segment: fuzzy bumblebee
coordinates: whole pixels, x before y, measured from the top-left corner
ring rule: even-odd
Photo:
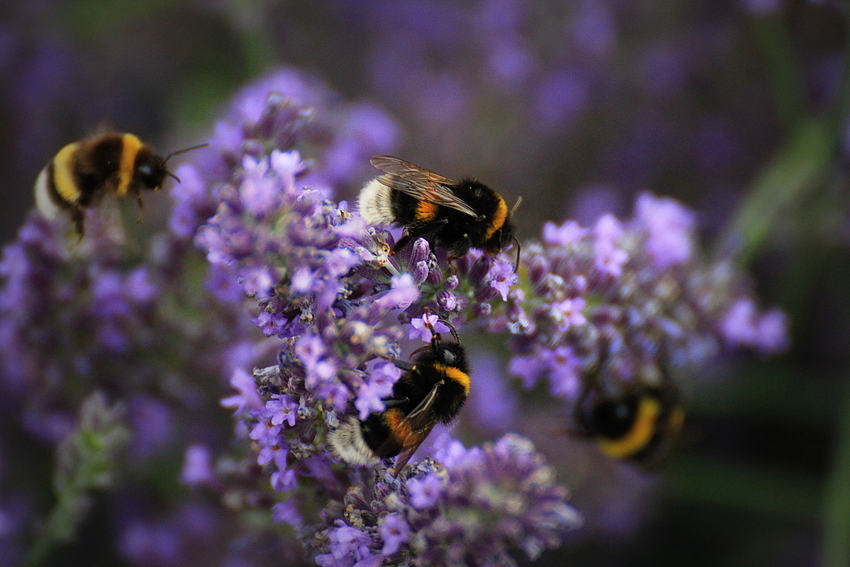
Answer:
[[[500,194],[476,180],[465,178],[457,182],[397,157],[379,155],[371,158],[371,164],[386,173],[369,182],[360,192],[358,203],[360,214],[368,223],[378,226],[395,225],[405,227],[406,233],[396,246],[397,251],[413,238],[425,238],[435,245],[445,248],[451,258],[463,257],[472,247],[494,256],[516,239],[511,221],[511,212]]]
[[[574,420],[578,427],[573,433],[596,441],[603,453],[614,458],[631,461],[645,467],[650,468],[662,460],[680,434],[685,416],[678,387],[663,366],[659,368],[658,375],[651,380],[647,377],[630,381],[615,379],[606,372],[607,356],[605,352],[595,371],[586,376],[586,383],[574,407]]]
[[[133,134],[111,132],[84,139],[64,146],[41,171],[36,180],[34,190],[37,207],[43,216],[53,219],[64,213],[69,215],[75,231],[82,237],[84,233],[85,209],[96,206],[105,195],[112,195],[120,199],[134,195],[143,211],[142,190],[158,190],[163,185],[166,175],[178,180],[165,166],[171,156],[204,146],[196,146],[175,152],[163,159]]]
[[[384,412],[371,414],[364,422],[353,416],[329,434],[329,441],[336,454],[345,461],[357,465],[376,465],[380,460],[399,456],[394,465],[395,471],[400,471],[416,450],[428,436],[437,423],[447,424],[453,421],[466,401],[470,390],[469,366],[464,348],[457,342],[442,342],[439,334],[434,334],[430,345],[420,349],[412,364],[401,361],[393,361],[404,372],[394,385],[391,398],[383,400],[386,407]]]

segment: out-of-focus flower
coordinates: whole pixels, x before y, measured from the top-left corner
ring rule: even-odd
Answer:
[[[336,508],[344,504],[344,495],[370,473],[340,463],[325,441],[328,430],[352,413],[363,419],[381,410],[401,372],[391,361],[402,356],[399,345],[405,323],[411,323],[412,335],[430,339],[433,332],[449,332],[448,322],[458,329],[503,303],[516,279],[510,260],[503,254],[493,258],[475,251],[451,264],[442,250],[433,250],[427,240],[417,238],[393,255],[393,235],[367,226],[357,214],[329,199],[326,191],[304,187],[310,178],[322,179],[323,166],[306,163],[296,147],[309,129],[300,123],[313,113],[299,107],[298,97],[252,89],[237,101],[237,111],[221,124],[209,150],[228,157],[213,165],[200,151],[195,164],[183,168],[217,172],[203,182],[219,202],[213,215],[197,229],[195,244],[203,250],[218,277],[228,273],[256,303],[255,324],[280,343],[279,365],[255,370],[253,391],[244,371],[236,369],[231,380],[238,393],[222,402],[233,409],[255,451],[255,464],[261,466],[275,499],[273,517],[296,526],[331,525],[317,541],[327,542],[316,559],[321,565],[380,565],[386,557],[421,556],[432,544],[409,542],[410,534],[424,532],[408,527],[410,518],[400,513],[373,525],[374,533],[366,534],[348,524]],[[497,544],[490,556],[508,558],[507,549],[519,545],[531,558],[559,541],[563,532],[576,526],[576,514],[565,502],[567,491],[557,486],[529,443],[508,439],[492,449],[469,451],[481,459],[469,467],[490,466],[495,472],[491,506],[497,506],[498,491],[510,493],[515,484],[533,478],[541,482],[526,495],[529,516],[515,519],[516,509],[494,508],[485,530],[467,528],[467,534],[452,544],[456,555],[463,546]],[[471,472],[459,467],[457,493],[436,476],[421,479],[422,489],[412,505],[434,517],[438,496],[450,496],[449,505],[462,506],[463,492],[471,494],[478,482],[466,478]],[[375,487],[403,497],[405,483],[384,473],[386,483]],[[434,540],[454,537],[434,531]],[[260,128],[258,121],[268,122],[272,128]],[[529,470],[518,462],[536,463]],[[419,480],[411,481],[414,495]],[[453,458],[460,463],[462,449]],[[379,542],[372,536],[383,533]]]
[[[776,309],[759,315],[745,278],[727,262],[706,262],[697,254],[694,215],[677,202],[645,193],[637,199],[635,217],[624,223],[607,213],[589,230],[572,221],[544,226],[543,241],[524,246],[521,286],[510,293],[505,312],[497,314],[487,322],[494,329],[507,329],[514,335],[510,343],[515,353],[509,369],[529,386],[545,375],[554,395],[573,401],[591,376],[604,364],[617,381],[656,384],[671,366],[696,365],[709,359],[725,344],[754,347],[765,353],[776,352],[788,344],[785,319]]]
[[[410,565],[516,565],[509,549],[519,548],[531,559],[537,558],[543,549],[558,545],[565,532],[581,526],[581,518],[575,510],[564,502],[564,489],[554,484],[553,472],[530,442],[515,435],[507,435],[494,443],[478,448],[466,449],[456,441],[437,453],[437,462],[428,459],[407,469],[397,478],[380,469],[366,478],[364,483],[351,485],[345,497],[344,517],[316,535],[316,549],[324,552],[317,557],[317,563],[328,566],[347,565],[346,553],[354,552],[363,559],[383,556],[388,563]],[[380,558],[375,564],[384,564]]]

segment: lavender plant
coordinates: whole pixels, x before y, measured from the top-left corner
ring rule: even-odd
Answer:
[[[145,487],[169,471],[155,465],[190,444],[208,448],[222,447],[230,429],[226,413],[218,405],[233,370],[250,367],[275,349],[251,323],[239,285],[218,265],[210,266],[191,243],[199,227],[216,211],[217,201],[198,177],[186,172],[185,183],[175,186],[176,205],[167,230],[153,235],[146,246],[127,236],[109,210],[90,210],[86,223],[90,233],[81,241],[67,235],[61,223],[52,224],[33,211],[19,231],[18,239],[5,247],[0,265],[0,342],[4,419],[21,441],[4,438],[2,450],[22,464],[36,458],[27,443],[52,449],[78,429],[84,400],[97,390],[112,404],[121,402],[125,410],[114,418],[132,434],[124,452],[104,443],[87,445],[93,453],[87,457],[97,461],[107,449],[121,456],[106,459],[111,468],[100,483],[79,485],[68,495],[69,483],[58,488],[56,504],[40,496],[40,479],[35,475],[21,482],[15,496],[26,503],[4,541],[4,563],[36,562],[55,551],[55,544],[70,539],[88,514],[60,515],[64,502],[91,499],[105,491],[114,499],[115,553],[142,564],[187,562],[191,557],[205,565],[204,555],[191,554],[200,540],[216,541],[215,531],[168,531],[169,521],[151,516],[158,500],[171,501]],[[313,101],[314,106],[295,105],[292,98],[278,100],[282,108],[266,121],[255,115],[251,127],[263,128],[269,142],[284,149],[296,133],[285,128],[299,128],[296,139],[328,152],[330,163],[360,162],[359,155],[385,149],[394,134],[392,122],[370,105],[343,105],[314,80],[286,71],[272,78],[289,90],[291,98],[300,93]],[[40,516],[63,517],[65,534],[60,539],[38,526]],[[244,534],[220,538],[235,543],[241,537],[260,537],[250,528]],[[270,86],[263,84],[259,111],[264,110]],[[117,490],[112,481],[131,482],[133,490]],[[109,515],[101,505],[93,507],[89,515]],[[312,108],[322,108],[324,118],[310,119]],[[230,157],[218,143],[216,160]],[[164,530],[172,544],[159,545]],[[217,140],[228,140],[228,133],[219,129]],[[242,117],[253,110],[241,105]],[[226,531],[228,523],[223,521],[216,529]],[[285,116],[280,129],[273,120]],[[145,500],[150,506],[132,505]]]
[[[438,548],[449,544],[460,557],[474,557],[476,546],[489,549],[500,562],[509,561],[508,549],[521,545],[532,558],[545,546],[557,545],[563,532],[579,525],[577,513],[565,503],[566,491],[555,484],[550,470],[528,442],[509,437],[479,457],[475,449],[469,459],[488,459],[503,475],[492,480],[496,492],[531,483],[519,513],[494,506],[488,520],[495,528],[483,532],[476,521],[458,531],[438,527],[441,516],[433,511],[423,518],[414,505],[394,505],[391,518],[388,509],[350,510],[351,490],[374,491],[389,500],[401,499],[408,478],[427,475],[414,466],[397,478],[386,471],[376,474],[340,464],[326,442],[326,433],[352,412],[362,419],[385,408],[383,404],[400,372],[390,361],[403,356],[398,343],[404,334],[403,323],[411,322],[410,333],[428,341],[439,317],[459,325],[476,317],[495,296],[507,293],[507,281],[514,278],[509,258],[467,258],[464,271],[455,275],[443,251],[432,251],[427,241],[418,238],[397,254],[389,254],[396,240],[392,234],[369,227],[345,205],[328,200],[319,188],[302,187],[309,170],[297,151],[270,150],[267,154],[247,153],[212,189],[221,201],[216,212],[198,231],[195,240],[210,262],[231,275],[256,302],[254,321],[266,335],[282,339],[278,364],[256,372],[256,383],[241,369],[231,379],[239,394],[227,399],[256,449],[256,463],[265,468],[277,501],[272,516],[297,528],[301,538],[324,565],[355,562],[428,564]],[[466,474],[459,458],[455,468],[451,462],[432,462],[426,472],[448,476],[444,499],[435,476],[426,482],[436,491],[428,509],[447,508],[449,514],[466,514],[477,506],[468,500],[476,484],[463,479]],[[522,529],[499,532],[503,514],[513,514]],[[272,94],[261,116],[275,116],[281,99]],[[245,141],[243,148],[275,147],[261,139]],[[189,180],[199,176],[188,164],[183,172]],[[228,165],[221,163],[205,169],[224,171]],[[534,466],[510,465],[513,460],[528,461]]]
[[[372,106],[339,104],[320,82],[283,70],[240,92],[205,149],[179,168],[168,232],[155,237],[150,251],[134,257],[107,223],[94,226],[81,249],[69,244],[57,228],[34,214],[4,253],[1,301],[5,403],[27,431],[53,445],[72,431],[81,394],[98,387],[123,400],[143,395],[132,441],[162,442],[168,430],[151,431],[142,410],[153,406],[173,420],[171,404],[210,399],[207,389],[226,373],[235,392],[221,401],[233,413],[238,450],[231,453],[188,438],[183,481],[215,490],[233,510],[264,509],[275,522],[287,526],[319,565],[512,565],[517,548],[531,559],[562,543],[564,534],[582,523],[541,452],[515,433],[471,449],[445,435],[431,452],[400,471],[346,465],[330,451],[326,435],[344,419],[382,411],[400,371],[391,361],[410,355],[404,338],[428,342],[441,319],[462,332],[472,326],[508,343],[515,354],[510,369],[529,385],[547,375],[553,395],[573,402],[604,353],[617,381],[652,381],[665,366],[705,361],[724,343],[775,351],[787,340],[779,312],[759,313],[742,277],[729,262],[705,262],[696,251],[693,216],[675,202],[646,195],[639,199],[635,218],[624,223],[606,214],[590,230],[572,222],[545,225],[542,242],[525,243],[519,273],[508,255],[487,256],[475,250],[453,262],[422,238],[391,254],[400,233],[368,226],[345,202],[332,201],[333,187],[361,173],[371,154],[389,150],[396,133],[392,122]],[[125,555],[144,558],[147,541],[163,532],[134,525],[126,531]],[[177,563],[186,558],[177,542],[173,552],[156,560]],[[250,323],[266,338],[251,334]]]
[[[452,549],[441,561],[466,563],[511,562],[506,550],[519,541],[496,531],[479,540],[480,524],[498,524],[499,507],[490,507],[497,518],[445,530],[470,543],[464,547],[440,538],[423,546],[414,534],[431,533],[435,526],[418,522],[415,487],[430,485],[437,495],[451,493],[455,461],[437,456],[393,477],[382,467],[377,474],[338,463],[326,444],[326,433],[351,413],[362,419],[380,410],[400,372],[389,360],[404,357],[398,345],[408,322],[410,338],[430,339],[429,323],[442,318],[460,329],[472,322],[489,332],[514,334],[512,369],[530,383],[545,371],[556,395],[575,398],[590,367],[598,362],[603,337],[623,381],[653,380],[661,366],[707,360],[724,340],[775,350],[786,340],[782,317],[774,314],[731,324],[737,304],[752,301],[740,275],[727,264],[708,265],[695,254],[692,215],[673,201],[642,196],[635,220],[627,227],[610,215],[601,218],[592,232],[570,222],[562,226],[547,225],[543,244],[531,244],[518,277],[507,255],[490,256],[474,251],[454,262],[419,238],[392,255],[397,234],[366,226],[358,214],[301,181],[307,169],[297,152],[272,149],[266,155],[249,152],[215,187],[221,202],[215,215],[198,231],[196,242],[214,265],[229,271],[258,306],[254,321],[267,335],[282,338],[279,364],[255,372],[256,384],[241,370],[231,380],[239,394],[226,401],[246,428],[279,501],[274,507],[276,519],[296,527],[307,545],[318,552],[319,564],[430,564],[438,550]],[[542,491],[526,497],[549,499],[547,520],[532,514],[519,522],[527,530],[519,540],[558,544],[558,534],[578,525],[577,514],[564,503],[553,505],[552,494],[565,494],[547,480]],[[510,471],[509,480],[497,478],[476,482],[520,486],[539,473],[503,462],[486,469]],[[529,444],[508,436],[494,447],[514,447],[523,460],[542,463]],[[452,517],[451,503],[435,496],[430,502]],[[491,459],[509,458],[510,451],[484,449]],[[431,474],[444,468],[449,479],[440,486]],[[756,330],[748,335],[735,332],[747,324]],[[472,495],[457,500],[475,509]],[[532,500],[519,508],[533,510],[540,507]],[[250,140],[243,147],[273,147]],[[542,543],[525,549],[535,557]],[[398,501],[390,507],[376,504],[377,500]],[[480,549],[488,549],[497,555],[481,555]],[[542,524],[553,530],[537,533]],[[221,172],[226,164],[210,167]]]
[[[587,378],[603,364],[618,381],[658,384],[669,368],[697,367],[720,352],[721,348],[749,347],[766,354],[778,352],[788,346],[787,324],[784,315],[777,308],[759,312],[747,280],[726,258],[711,262],[703,258],[697,246],[694,214],[671,199],[644,193],[636,201],[634,216],[625,223],[606,213],[591,227],[583,227],[574,221],[545,224],[542,239],[526,246],[522,284],[511,291],[502,311],[487,322],[488,329],[509,331],[514,355],[509,368],[528,388],[546,376],[552,395],[573,401],[586,385]]]

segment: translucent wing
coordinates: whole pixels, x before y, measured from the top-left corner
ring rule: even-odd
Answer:
[[[436,423],[431,411],[444,382],[440,381],[435,385],[421,402],[404,418],[404,422],[408,423],[410,433],[407,438],[403,440],[402,444],[404,448],[399,454],[394,464],[394,474],[398,474],[428,436]]]
[[[433,425],[434,418],[429,417],[430,411],[434,404],[444,382],[445,381],[441,380],[435,384],[423,400],[404,418],[404,422],[408,422],[412,431],[421,431],[427,426],[429,421]]]
[[[403,451],[399,453],[393,466],[393,474],[396,475],[401,472],[406,464],[428,436],[436,423],[432,422],[426,431],[421,432],[414,443],[406,447]]]
[[[396,157],[384,155],[372,156],[370,161],[373,166],[387,173],[378,177],[380,183],[390,188],[424,201],[451,208],[476,218],[480,215],[464,201],[456,196],[450,187],[458,184],[455,181],[402,159]]]

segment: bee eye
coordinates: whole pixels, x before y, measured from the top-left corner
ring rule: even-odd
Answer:
[[[442,352],[443,363],[450,365],[454,365],[457,359],[456,355],[450,350],[444,349]]]
[[[164,180],[165,173],[164,168],[160,166],[156,163],[151,161],[144,161],[146,162],[139,163],[136,168],[136,176],[142,185],[148,188],[153,189],[161,186]]]

